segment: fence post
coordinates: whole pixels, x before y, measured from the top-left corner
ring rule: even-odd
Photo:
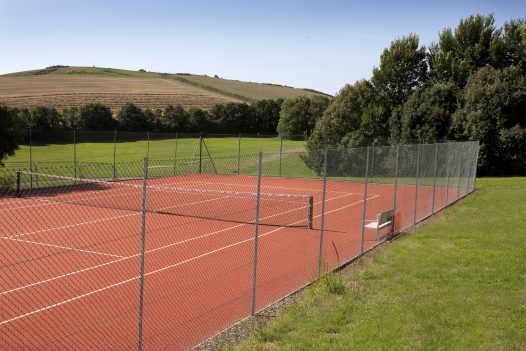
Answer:
[[[116,167],[116,152],[117,134],[117,130],[114,130],[113,150],[113,180],[116,180],[117,176]]]
[[[417,213],[418,190],[419,186],[419,173],[420,153],[420,144],[418,144],[417,147],[417,151],[416,170],[416,181],[415,192],[414,211],[414,221],[413,225],[417,224],[416,223]]]
[[[237,171],[237,175],[240,175],[240,164],[241,142],[241,134],[239,134],[238,139],[238,154]]]
[[[176,132],[175,146],[174,159],[174,176],[178,175],[177,174],[177,158],[178,140],[178,133]]]
[[[450,171],[450,167],[451,148],[451,143],[448,143],[448,148],[446,162],[446,172],[447,176],[446,191],[446,201],[445,206],[447,207],[449,204],[449,187]]]
[[[365,232],[366,210],[367,194],[368,186],[368,177],[369,167],[368,169],[369,163],[369,147],[367,147],[367,152],[365,169],[364,190],[363,206],[362,221],[361,245],[360,255],[361,254],[363,254],[364,250],[364,238]]]
[[[30,178],[30,187],[32,190],[33,186],[33,174],[32,176],[33,171],[33,167],[32,152],[32,132],[30,127],[29,129],[29,162],[31,175]]]
[[[141,351],[142,349],[142,340],[143,304],[144,282],[144,267],[145,245],[145,241],[146,233],[145,235],[146,221],[146,204],[147,188],[148,158],[144,158],[143,167],[143,177],[142,200],[142,209],[141,232],[140,255],[140,276],[139,299],[139,305],[138,328],[138,350]]]
[[[148,130],[147,135],[147,152],[146,157],[149,157],[150,147],[150,133]]]
[[[432,213],[430,214],[434,215],[435,200],[436,182],[437,172],[438,152],[438,143],[435,143],[435,152],[434,169],[434,173],[433,178],[434,176],[433,185],[432,204]]]
[[[320,241],[319,245],[318,268],[318,279],[321,275],[322,269],[322,253],[323,247],[324,225],[325,206],[326,198],[326,193],[327,171],[327,146],[325,146],[323,153],[323,176],[322,199],[321,219],[320,228]]]
[[[462,149],[460,149],[461,146],[459,146],[459,169],[458,173],[457,188],[457,201],[460,197],[460,182],[462,171]],[[463,143],[458,143],[461,144]]]
[[[475,155],[474,175],[473,177],[472,186],[472,193],[476,188],[476,184],[478,165],[478,161],[480,149],[480,145],[481,144],[477,143]]]
[[[73,150],[74,168],[74,178],[77,178],[77,163],[76,146],[76,131],[74,128],[73,133]]]
[[[279,177],[281,177],[282,171],[282,157],[283,139],[281,135],[280,138],[280,143],[279,160]]]
[[[22,171],[18,170],[16,172],[16,184],[15,193],[16,197],[21,197],[21,172]]]
[[[374,169],[375,149],[375,140],[373,140],[372,149],[371,159],[370,174],[370,178],[372,181]]]
[[[254,316],[255,312],[256,295],[257,275],[257,267],[258,247],[258,243],[259,215],[260,200],[261,184],[261,178],[262,156],[261,150],[258,154],[258,168],[257,189],[256,202],[255,225],[254,244],[253,267],[253,280],[252,291],[251,312],[251,316]]]
[[[199,140],[199,167],[198,165],[199,172],[197,173],[201,174],[202,172],[202,151],[203,137],[203,133],[200,133]]]
[[[37,187],[39,186],[38,167],[38,162],[35,162],[34,169],[35,169],[35,173],[37,173],[37,175],[35,175],[35,182]]]
[[[467,161],[468,167],[467,166],[468,171],[467,178],[466,193],[466,197],[469,193],[470,184],[471,176],[471,172],[473,160],[473,153],[471,147],[469,147],[468,150],[468,163]]]
[[[392,227],[394,232],[395,226],[396,213],[397,197],[398,176],[399,160],[399,144],[397,144],[396,147],[395,171],[394,195],[393,206],[394,211],[392,212],[394,213],[393,218],[393,222]]]

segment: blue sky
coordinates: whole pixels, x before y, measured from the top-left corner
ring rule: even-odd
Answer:
[[[182,72],[213,75],[231,79],[282,84],[315,89],[334,94],[347,83],[370,78],[373,67],[379,65],[379,55],[393,39],[412,33],[419,34],[422,44],[427,45],[437,40],[439,31],[446,27],[455,27],[460,19],[472,14],[494,14],[498,27],[511,18],[526,17],[526,1],[492,0],[425,1],[335,0],[302,1],[272,0],[261,1],[215,0],[174,1],[26,0],[0,0],[0,73],[40,68],[55,64],[108,67],[173,73]]]

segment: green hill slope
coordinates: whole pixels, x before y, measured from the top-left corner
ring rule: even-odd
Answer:
[[[132,102],[144,108],[163,108],[169,104],[179,104],[186,108],[197,107],[208,109],[215,104],[231,102],[251,102],[263,99],[291,98],[298,96],[327,95],[319,92],[277,85],[247,82],[187,74],[174,74],[95,67],[52,66],[48,68],[7,74],[0,76],[0,104],[21,107],[30,107],[38,105],[50,106],[60,109],[92,102],[101,102],[116,110],[126,102]]]

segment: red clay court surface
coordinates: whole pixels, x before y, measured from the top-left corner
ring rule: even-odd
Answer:
[[[0,337],[3,350],[26,350],[49,349],[89,350],[100,349],[116,350],[137,348],[138,324],[141,212],[51,202],[47,203],[29,198],[0,197],[0,216],[2,220],[0,248]],[[148,213],[146,221],[143,344],[145,350],[176,350],[190,348],[250,314],[253,266],[254,225],[188,217]],[[271,178],[263,177],[261,192],[314,195],[314,228],[269,226],[260,225],[257,274],[256,312],[313,281],[317,277],[322,187],[322,180]],[[333,268],[360,255],[364,184],[328,180],[327,186],[323,259],[324,267]],[[256,190],[256,177],[219,175],[194,175],[148,181],[148,185],[168,185],[247,192]],[[393,185],[368,184],[366,220],[373,221],[378,213],[393,207]],[[414,223],[415,186],[398,185],[395,232],[408,227]],[[201,215],[220,209],[254,207],[247,199],[233,200],[218,196],[200,207]],[[434,211],[446,207],[446,194],[449,203],[466,194],[466,189],[436,187]],[[431,214],[433,187],[419,187],[416,222]],[[368,250],[379,243],[374,232],[365,230],[364,250]],[[284,209],[283,220],[297,221],[294,211],[287,213]],[[137,197],[123,194],[125,201],[140,201]],[[266,213],[262,207],[262,217],[276,214]]]

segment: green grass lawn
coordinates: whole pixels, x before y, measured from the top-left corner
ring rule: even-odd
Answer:
[[[118,142],[115,145],[116,162],[140,160],[147,155],[152,159],[176,159],[192,158],[196,150],[198,138],[163,139],[147,141],[146,133],[142,139],[134,141]],[[32,161],[40,163],[61,163],[66,164],[74,161],[74,148],[73,143],[67,144],[40,144],[32,147]],[[114,145],[112,141],[102,142],[81,141],[76,144],[76,161],[81,162],[113,162],[114,152]],[[214,138],[204,138],[207,147],[212,157],[233,156],[238,154],[239,137],[228,137]],[[241,154],[254,154],[259,151],[268,152],[279,152],[281,146],[279,138],[266,138],[245,137],[241,139]],[[13,157],[6,159],[5,163],[8,168],[24,168],[30,161],[30,147],[23,144]],[[303,151],[305,143],[304,141],[283,140],[282,152]],[[105,134],[104,139],[113,140],[113,132],[101,132]],[[93,135],[89,138],[102,138],[102,135]]]
[[[329,275],[308,288],[304,295],[274,321],[258,330],[244,344],[226,348],[238,350],[520,350],[526,350],[526,233],[523,222],[526,211],[526,178],[485,178],[477,180],[478,191],[437,215],[432,222],[395,241],[386,244],[339,273]]]

